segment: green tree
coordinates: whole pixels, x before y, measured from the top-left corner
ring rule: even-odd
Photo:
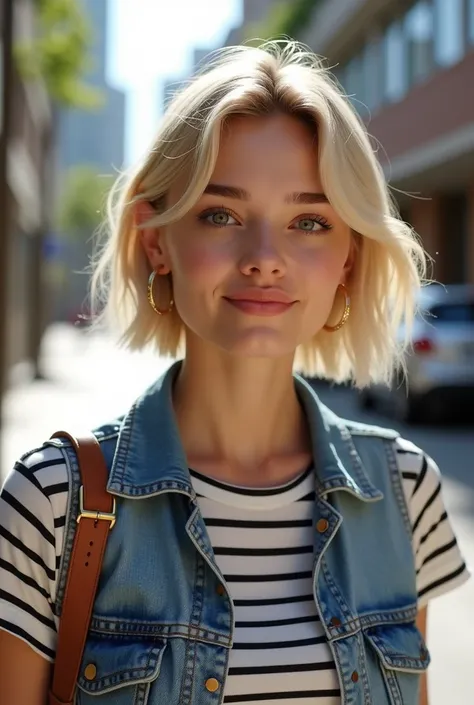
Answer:
[[[101,92],[85,82],[83,78],[88,68],[88,50],[92,36],[92,29],[85,13],[76,0],[36,0],[38,9],[37,18],[37,32],[32,40],[18,43],[15,48],[16,61],[23,76],[31,80],[42,78],[54,103],[64,106],[89,109],[100,106],[102,97]]]
[[[44,155],[55,154],[59,113],[61,108],[73,108],[87,110],[100,108],[103,98],[102,92],[87,83],[85,79],[89,65],[89,48],[92,38],[92,28],[85,13],[78,0],[36,0],[35,31],[32,38],[17,43],[13,48],[14,59],[20,73],[25,81],[42,80],[51,99],[52,119],[49,128],[45,133],[43,144]],[[49,268],[42,255],[46,234],[51,231],[53,220],[53,194],[50,186],[54,175],[50,173],[42,179],[41,196],[44,211],[41,228],[34,239],[36,265],[32,279],[31,296],[31,309],[35,314],[31,317],[30,334],[30,357],[35,363],[35,378],[43,378],[40,361],[41,340],[51,315],[51,301],[55,294],[48,280]],[[94,230],[100,218],[97,212],[102,204],[97,198],[103,192],[95,186],[95,194],[91,193],[95,172],[91,170],[81,180],[77,174],[75,179],[89,208],[89,219],[82,213],[78,197],[74,205],[73,185],[69,190],[69,200],[61,205],[63,223],[67,221],[67,204],[69,201],[69,216],[68,229],[73,237],[78,237],[80,227],[83,237]],[[54,158],[49,158],[49,164],[54,165]],[[96,201],[91,205],[93,196]],[[68,180],[74,182],[74,176]]]
[[[65,181],[58,209],[58,225],[61,232],[66,238],[75,239],[88,239],[102,222],[105,214],[106,197],[115,179],[111,174],[105,176],[97,174],[97,170],[92,166],[85,164],[72,167],[65,175]]]
[[[316,7],[320,4],[320,0],[282,0],[272,6],[266,17],[260,22],[249,25],[245,33],[245,39],[248,41],[256,38],[265,39],[287,37],[294,39],[298,39],[301,32],[307,27],[309,22]]]

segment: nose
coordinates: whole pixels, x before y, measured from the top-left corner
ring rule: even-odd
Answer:
[[[259,274],[263,277],[280,278],[285,274],[286,266],[282,252],[269,226],[261,226],[253,228],[246,238],[244,250],[240,260],[240,269],[243,274],[248,275],[252,275]]]

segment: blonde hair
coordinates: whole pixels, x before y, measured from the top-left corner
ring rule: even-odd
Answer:
[[[150,268],[139,239],[134,213],[137,202],[143,200],[153,203],[158,213],[148,225],[164,226],[180,219],[199,199],[212,174],[218,154],[222,126],[230,117],[263,115],[278,111],[298,117],[314,125],[318,135],[319,167],[323,188],[332,206],[354,233],[356,248],[355,260],[348,285],[351,297],[351,314],[345,326],[335,334],[322,330],[296,351],[295,366],[306,375],[324,377],[338,382],[348,380],[360,388],[372,381],[389,383],[394,369],[402,365],[404,348],[409,339],[416,298],[426,266],[425,254],[412,229],[400,219],[365,128],[352,106],[320,59],[299,43],[271,41],[259,47],[239,46],[217,52],[205,69],[174,97],[165,114],[152,149],[132,173],[119,179],[111,194],[107,240],[98,255],[92,282],[93,301],[101,316],[119,330],[122,343],[134,350],[153,344],[161,354],[174,357],[184,354],[184,329],[177,309],[165,316],[157,316],[147,302],[147,280]],[[179,200],[172,204],[167,201],[168,189],[182,173],[189,174],[189,181]],[[406,335],[405,345],[397,340],[399,325],[404,320]],[[158,301],[165,277],[157,277]]]

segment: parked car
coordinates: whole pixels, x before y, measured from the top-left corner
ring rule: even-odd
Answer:
[[[399,420],[410,422],[437,420],[466,410],[472,413],[474,398],[474,285],[463,284],[449,285],[431,284],[420,291],[420,314],[415,318],[411,349],[407,357],[407,375],[403,379],[400,374],[390,389],[380,385],[369,387],[360,393],[360,403],[365,408],[375,408],[388,411]]]

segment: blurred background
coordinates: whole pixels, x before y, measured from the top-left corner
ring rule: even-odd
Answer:
[[[345,387],[332,387],[314,380],[323,400],[343,415],[396,427],[436,458],[444,474],[446,499],[467,560],[474,565],[474,122],[474,0],[175,0],[171,3],[147,0],[0,0],[0,474],[8,472],[16,458],[58,428],[100,423],[123,411],[133,398],[170,363],[147,354],[133,355],[117,349],[103,332],[87,336],[81,315],[87,316],[88,268],[94,232],[103,217],[105,194],[121,169],[133,163],[149,146],[161,115],[174,91],[204,63],[209,52],[216,48],[284,34],[300,40],[328,59],[333,72],[365,122],[404,219],[413,225],[434,261],[432,275],[445,286],[430,285],[422,302],[429,316],[416,321],[412,352],[408,360],[409,389],[402,379],[389,391],[375,387],[359,394]],[[470,585],[435,602],[430,618],[430,643],[433,654],[431,705],[473,703],[470,676],[474,636],[468,626],[474,617],[474,588]]]

